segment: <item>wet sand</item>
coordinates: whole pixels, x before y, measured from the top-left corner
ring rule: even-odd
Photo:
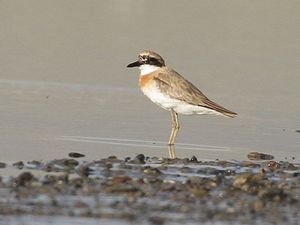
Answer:
[[[83,158],[74,159],[69,158],[47,161],[16,162],[6,166],[21,171],[15,176],[0,176],[0,212],[1,216],[0,224],[18,224],[21,219],[23,224],[32,224],[30,220],[36,218],[41,224],[55,223],[72,224],[86,218],[88,224],[158,224],[162,225],[177,224],[257,224],[299,224],[300,182],[299,176],[300,164],[293,164],[286,161],[277,162],[273,160],[258,160],[260,158],[271,158],[274,156],[257,153],[251,153],[248,157],[258,159],[254,161],[229,161],[221,160],[215,161],[199,160],[195,157],[173,160],[164,158],[148,157],[140,154],[133,158],[127,157],[121,160],[114,156],[98,160],[87,161]],[[93,218],[99,218],[98,222]]]
[[[226,160],[242,162],[249,152],[258,151],[273,155],[276,162],[289,162],[296,165],[300,162],[299,148],[300,144],[300,100],[300,66],[299,62],[300,48],[299,42],[300,36],[300,4],[295,1],[284,2],[280,1],[191,1],[185,5],[180,1],[114,1],[110,2],[94,1],[29,1],[1,1],[0,6],[0,119],[0,161],[10,166],[0,169],[0,176],[17,178],[22,172],[29,171],[38,179],[48,174],[44,170],[18,169],[10,165],[21,160],[25,163],[35,160],[43,163],[64,158],[72,151],[86,154],[85,161],[92,162],[113,155],[123,160],[126,156],[133,158],[140,154],[159,158],[169,156],[166,144],[170,133],[170,114],[150,102],[138,88],[138,71],[126,69],[126,65],[136,59],[138,53],[145,49],[155,50],[163,56],[168,66],[172,67],[201,89],[210,99],[238,113],[238,117],[234,119],[210,116],[180,116],[181,129],[177,140],[176,153],[178,158],[190,158],[194,155],[200,160]],[[6,215],[3,223],[20,224],[20,221],[33,221],[27,214],[16,218]],[[69,218],[57,214],[52,223],[71,223]],[[50,223],[49,218],[38,215],[36,221],[44,220],[44,224]],[[82,223],[81,218],[75,218],[73,222]],[[87,223],[94,224],[93,217]],[[106,223],[111,224],[109,218]]]
[[[93,158],[106,157],[111,154],[121,157],[142,153],[154,156],[167,156],[167,151],[161,142],[167,142],[170,131],[170,114],[150,102],[137,88],[138,72],[124,67],[136,58],[138,53],[145,48],[160,52],[168,64],[198,86],[209,98],[240,114],[235,120],[210,116],[180,116],[181,128],[177,142],[187,144],[177,148],[177,155],[184,158],[193,155],[203,158],[243,159],[248,151],[259,151],[271,153],[279,160],[296,157],[299,162],[300,135],[295,131],[300,129],[299,75],[299,16],[300,4],[296,2],[266,1],[237,2],[193,1],[181,8],[181,1],[166,1],[155,4],[145,1],[138,2],[128,1],[104,3],[100,2],[47,1],[41,2],[32,0],[24,2],[1,1],[0,18],[1,31],[0,76],[1,157],[3,161],[39,159],[51,159],[64,156],[71,151],[83,151]],[[173,13],[179,15],[175,19]],[[139,18],[152,18],[147,20]]]

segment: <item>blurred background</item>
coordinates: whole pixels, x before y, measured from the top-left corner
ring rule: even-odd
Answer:
[[[115,0],[107,1],[85,0],[46,1],[32,0],[1,0],[0,5],[0,132],[1,160],[51,159],[66,156],[69,151],[78,151],[93,159],[111,155],[120,157],[133,156],[139,153],[154,156],[168,156],[164,142],[168,141],[170,130],[170,114],[153,104],[138,90],[138,69],[127,69],[126,65],[136,59],[139,52],[146,49],[157,51],[163,56],[168,66],[180,73],[202,90],[210,99],[240,114],[234,119],[210,116],[180,116],[181,127],[177,142],[185,144],[177,147],[177,156],[184,157],[195,155],[200,158],[244,159],[249,151],[259,151],[272,154],[278,159],[293,158],[299,162],[300,130],[300,75],[300,5],[299,1],[266,0],[242,1],[193,0],[186,2],[175,0],[160,1],[156,0]]]

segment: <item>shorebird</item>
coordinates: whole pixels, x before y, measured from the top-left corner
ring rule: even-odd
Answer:
[[[152,51],[144,51],[139,54],[137,61],[129,64],[127,67],[139,67],[140,71],[139,81],[139,85],[143,93],[153,102],[164,109],[171,112],[172,124],[172,129],[168,144],[170,147],[174,146],[175,140],[180,127],[178,119],[178,114],[190,115],[197,114],[208,114],[219,115],[232,118],[236,116],[236,113],[225,108],[208,99],[199,89],[174,70],[170,68],[166,67],[164,59],[158,54]],[[171,153],[169,148],[169,153],[171,158],[175,158],[175,152]],[[174,148],[170,150],[174,151]]]

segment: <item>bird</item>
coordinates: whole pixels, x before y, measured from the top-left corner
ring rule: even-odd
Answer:
[[[224,116],[231,118],[235,117],[237,113],[227,109],[209,99],[193,84],[171,68],[167,67],[164,60],[161,55],[153,51],[145,50],[138,55],[138,60],[127,65],[128,68],[137,67],[140,69],[139,84],[141,90],[151,101],[162,108],[171,112],[172,129],[168,143],[169,149],[169,155],[171,158],[175,158],[175,152],[172,153],[176,138],[180,127],[178,119],[178,114],[189,115],[201,115],[208,114]]]

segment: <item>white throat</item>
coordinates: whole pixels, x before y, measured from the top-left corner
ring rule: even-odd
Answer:
[[[145,65],[141,65],[139,68],[141,72],[140,75],[145,75],[153,72],[159,69],[160,67],[154,65],[144,64]]]

